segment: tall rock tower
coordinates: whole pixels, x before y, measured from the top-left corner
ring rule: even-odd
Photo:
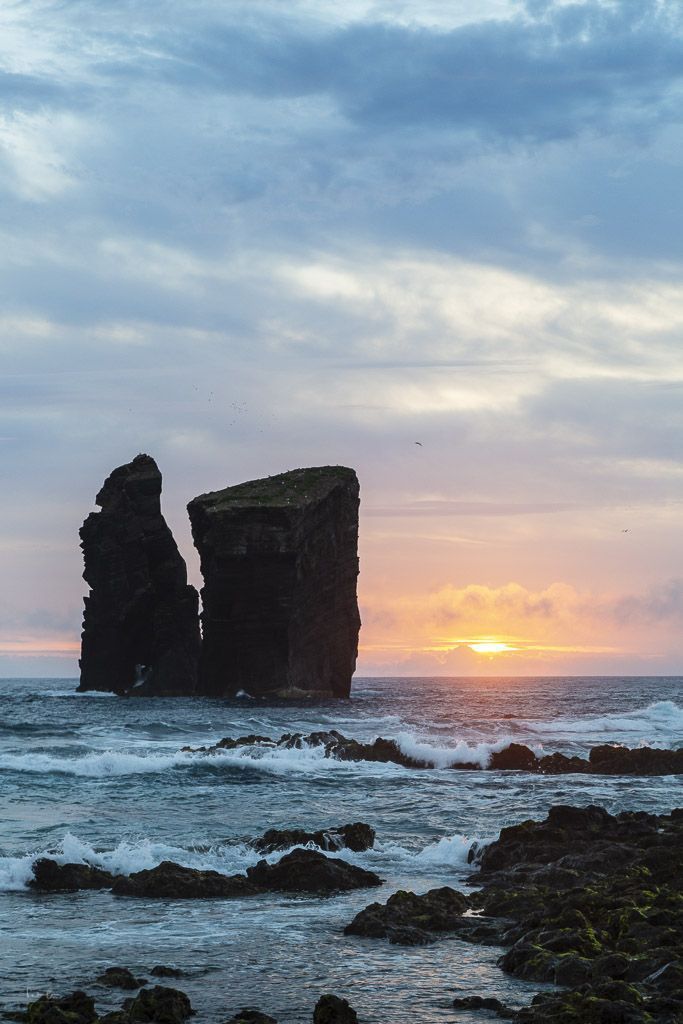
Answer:
[[[95,499],[102,511],[89,514],[80,531],[85,564],[84,578],[92,590],[85,600],[80,666],[81,674],[79,689],[152,694],[191,694],[196,691],[200,646],[197,591],[187,584],[186,565],[160,510],[161,474],[153,458],[143,454],[112,472]]]
[[[200,555],[203,578],[203,638],[199,691],[210,696],[233,695],[242,690],[252,695],[348,697],[357,656],[360,619],[357,602],[359,484],[354,470],[343,467],[322,467],[297,470],[233,486],[195,498],[188,506],[194,540]]]

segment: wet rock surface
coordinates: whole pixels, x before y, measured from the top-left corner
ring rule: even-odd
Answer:
[[[539,993],[528,1007],[513,1012],[486,995],[456,998],[455,1009],[485,1009],[531,1024],[650,1024],[680,1024],[683,1020],[683,809],[664,816],[628,811],[614,816],[598,806],[581,807],[553,806],[544,822],[528,821],[502,830],[498,839],[479,852],[479,873],[474,880],[482,888],[466,896],[447,887],[419,895],[398,891],[384,904],[375,903],[362,910],[346,928],[345,933],[409,944],[433,940],[445,932],[474,943],[498,943],[507,948],[498,963],[503,970],[525,980],[555,983],[565,991]]]
[[[185,992],[165,986],[157,985],[151,988],[144,989],[135,997],[124,1002],[122,1011],[109,1015],[102,1020],[109,1024],[158,1024],[182,1024],[195,1013]]]
[[[187,584],[186,566],[160,509],[161,473],[152,457],[143,454],[112,472],[95,499],[101,511],[89,514],[80,531],[85,566],[83,575],[91,590],[85,601],[80,668],[80,691],[97,690],[137,694],[193,694],[196,689],[200,647],[197,591]]]
[[[41,891],[75,891],[79,889],[110,889],[115,896],[160,899],[230,899],[247,897],[266,892],[294,892],[322,894],[380,885],[382,880],[374,873],[311,849],[296,848],[274,863],[261,860],[244,874],[226,875],[216,871],[191,868],[169,861],[162,862],[154,868],[117,876],[83,865],[73,864],[59,865],[54,861],[44,858],[33,863],[34,878],[28,885]],[[150,972],[157,976],[175,977],[182,973],[159,965]],[[367,826],[356,832],[356,826],[349,826],[352,830],[350,834],[359,840]]]
[[[93,998],[80,990],[63,997],[45,995],[30,1003],[25,1011],[18,1011],[10,1015],[13,1019],[31,1024],[184,1024],[195,1012],[186,994],[177,989],[158,985],[141,991],[134,997],[124,1000],[121,1009],[99,1015]],[[347,1000],[332,994],[325,994],[318,999],[312,1014],[313,1024],[358,1024],[357,1015]],[[277,1024],[277,1020],[259,1009],[248,1007],[237,1011],[223,1024]],[[106,974],[127,969],[109,968]]]
[[[657,816],[640,812],[611,815],[602,808],[556,806],[542,823],[530,821],[502,830],[499,839],[482,851],[479,879],[485,886],[469,900],[485,914],[503,918],[508,926],[503,939],[509,947],[499,962],[502,969],[524,979],[553,982],[569,989],[564,993],[541,993],[517,1017],[519,1021],[576,1024],[583,1022],[661,1022],[667,1024],[683,1021],[683,810]]]
[[[647,776],[683,774],[683,749],[633,748],[617,745],[603,745],[592,748],[588,759],[556,753],[539,758],[528,746],[513,743],[499,751],[493,752],[484,770],[501,771],[521,771],[546,775],[558,775],[574,773],[597,775],[628,775]],[[344,761],[364,761],[396,764],[409,769],[434,769],[434,764],[428,760],[415,758],[405,753],[395,739],[379,737],[372,742],[366,743],[345,736],[336,730],[322,732],[285,734],[278,739],[254,735],[235,738],[225,737],[213,745],[196,748],[184,747],[185,751],[207,753],[250,746],[258,746],[289,749],[311,747],[323,747],[325,756]],[[458,762],[450,765],[449,770],[482,770],[482,765],[474,762]]]
[[[91,1024],[98,1019],[94,999],[82,991],[78,990],[61,998],[45,994],[29,1004],[26,1009],[25,1018],[28,1024]]]
[[[184,973],[181,969],[165,965],[156,965],[148,972],[155,977],[178,978],[182,977]]]
[[[461,925],[462,916],[469,907],[467,896],[449,887],[441,887],[420,895],[407,891],[401,890],[392,895],[385,904],[374,903],[362,910],[344,930],[344,934],[387,939],[396,944],[407,945],[425,944],[436,940],[439,933],[456,931]]]
[[[472,996],[458,997],[453,1000],[453,1006],[455,1009],[476,1010],[486,1010],[491,1012],[501,1019],[514,1019],[517,1015],[516,1011],[502,1003],[500,1000],[494,997],[484,997],[477,995]]]
[[[314,845],[325,851],[334,851],[346,848],[356,852],[362,852],[372,848],[376,837],[375,830],[365,823],[358,822],[324,830],[310,831],[295,828],[283,830],[271,829],[251,844],[258,852],[266,854],[298,845]]]
[[[358,1016],[347,1000],[332,994],[326,994],[319,999],[314,1009],[313,1024],[358,1024]]]
[[[199,690],[211,696],[234,695],[242,690],[251,695],[348,697],[356,661],[360,620],[357,603],[359,486],[355,471],[344,467],[322,467],[296,470],[196,497],[188,506],[194,541],[199,553],[204,581],[202,623],[203,640]]]
[[[247,869],[247,877],[251,883],[264,890],[309,893],[325,893],[377,886],[383,882],[375,873],[350,864],[338,858],[332,858],[312,850],[304,849],[295,849],[273,865],[263,860],[253,867]]]
[[[105,970],[103,974],[96,979],[96,983],[105,987],[127,990],[135,990],[147,984],[147,979],[135,977],[129,969],[124,967],[110,967]]]
[[[83,864],[70,864],[60,865],[51,858],[39,858],[32,865],[34,877],[28,883],[29,887],[41,891],[52,891],[57,892],[104,889],[111,888],[117,878],[110,873],[98,868]]]
[[[229,899],[253,895],[259,890],[242,875],[228,876],[212,870],[201,870],[190,868],[169,861],[165,861],[152,869],[148,869],[117,878],[112,887],[114,895],[153,898],[176,899]]]

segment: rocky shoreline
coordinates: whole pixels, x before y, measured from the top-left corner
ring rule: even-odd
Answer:
[[[468,893],[447,885],[420,895],[402,890],[361,910],[343,930],[349,938],[383,940],[399,946],[423,945],[454,937],[472,943],[503,947],[498,967],[517,978],[557,985],[557,990],[538,993],[528,1006],[516,1010],[485,994],[455,998],[452,1011],[479,1012],[529,1024],[681,1024],[683,1020],[683,808],[660,816],[637,811],[612,815],[600,807],[554,806],[544,821],[528,821],[502,830],[497,840],[480,849],[473,847],[469,855],[476,872],[467,879]],[[123,879],[84,865],[59,865],[47,859],[36,861],[34,887],[43,891],[107,887],[119,895],[171,898],[222,898],[274,891],[323,894],[381,884],[378,876],[316,850],[296,848],[272,864],[262,859],[244,875],[227,876],[166,863]],[[43,997],[9,1017],[32,1024],[130,1024],[147,1021],[162,1024],[182,1024],[193,1013],[187,996],[178,990],[154,984],[123,967],[113,967],[95,980],[95,985],[140,992],[124,1002],[121,1010],[98,1017],[93,998],[80,991],[65,997]],[[325,831],[271,830],[251,844],[256,848],[275,850],[294,835],[314,844],[339,843],[369,849],[375,832],[361,822]],[[353,1024],[358,1018],[346,1001],[329,994],[321,998],[314,1011],[314,1024]],[[240,1010],[228,1024],[273,1024],[274,1019],[258,1009]],[[157,977],[177,977],[179,971],[159,966],[151,972]]]
[[[527,745],[511,743],[498,751],[492,752],[484,770],[521,771],[544,775],[559,775],[576,773],[595,775],[628,775],[647,776],[683,774],[683,749],[665,749],[645,746],[633,748],[617,744],[601,744],[590,749],[588,758],[567,755],[557,752],[539,757]],[[347,737],[335,730],[325,732],[285,734],[278,739],[254,734],[236,738],[226,737],[212,745],[195,748],[187,746],[181,749],[189,753],[213,753],[245,747],[258,747],[284,749],[322,748],[326,757],[352,762],[365,761],[379,763],[392,763],[410,769],[434,769],[434,762],[414,757],[404,752],[396,740],[379,737],[369,744]],[[448,765],[449,770],[482,770],[482,764],[474,761],[463,761]]]
[[[537,994],[529,1007],[516,1011],[488,996],[456,998],[453,1008],[489,1010],[502,1017],[532,1024],[679,1024],[683,1019],[683,809],[664,815],[625,812],[614,817],[600,807],[581,808],[553,806],[544,822],[527,821],[501,831],[500,838],[480,851],[478,874],[470,881],[482,887],[468,896],[446,886],[421,895],[398,891],[383,904],[375,903],[360,912],[345,928],[346,935],[384,938],[396,944],[411,945],[437,941],[444,933],[470,942],[507,946],[498,966],[515,977],[563,986],[563,991]]]

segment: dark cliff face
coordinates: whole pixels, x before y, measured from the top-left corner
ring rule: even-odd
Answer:
[[[197,497],[188,506],[194,540],[200,555],[203,578],[203,642],[199,688],[203,694],[230,695],[242,690],[254,695],[268,693],[291,695],[300,691],[317,696],[348,697],[356,661],[360,619],[356,597],[359,487],[355,471],[342,467],[325,467],[292,471]]]
[[[140,454],[130,463],[113,470],[95,499],[102,511],[89,514],[80,531],[85,564],[84,578],[92,590],[85,601],[81,656],[81,679],[79,689],[142,693],[194,693],[196,688],[200,645],[197,590],[187,584],[186,566],[160,510],[161,474],[153,458]]]

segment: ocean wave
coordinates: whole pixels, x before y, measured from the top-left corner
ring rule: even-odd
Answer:
[[[98,691],[94,690],[88,691],[79,691],[75,688],[67,690],[52,690],[41,692],[39,696],[48,697],[61,697],[94,698],[118,698],[115,693],[107,691]]]
[[[110,850],[97,850],[87,841],[67,832],[60,842],[51,847],[20,856],[0,856],[0,892],[23,891],[31,879],[33,861],[46,856],[61,864],[70,863],[87,864],[116,874],[128,875],[141,870],[150,869],[167,860],[200,870],[215,870],[225,874],[241,873],[261,859],[273,863],[297,846],[262,856],[246,843],[238,841],[183,847],[146,838],[138,840],[126,839]],[[428,871],[438,868],[467,868],[469,852],[473,845],[481,845],[482,841],[457,834],[444,837],[416,851],[391,842],[377,842],[374,849],[358,854],[345,848],[330,855],[381,873],[382,868],[397,867]],[[314,846],[305,843],[305,848],[319,850]]]
[[[583,738],[592,735],[608,738],[620,735],[640,738],[655,737],[662,740],[670,735],[680,738],[683,733],[683,708],[671,700],[655,701],[645,707],[626,712],[619,712],[614,714],[574,716],[570,718],[559,718],[549,721],[524,720],[520,725],[532,732],[556,735],[577,736]]]
[[[101,752],[92,752],[79,757],[69,757],[37,753],[11,754],[0,755],[0,770],[38,774],[62,774],[98,778],[159,772],[183,763],[188,757],[181,752],[166,754],[137,754],[111,750]]]
[[[173,769],[188,768],[197,771],[254,771],[277,776],[299,775],[315,775],[324,772],[337,772],[342,768],[352,775],[369,770],[380,773],[402,770],[392,764],[360,762],[343,762],[326,756],[323,746],[304,746],[300,748],[279,748],[255,745],[236,748],[232,750],[219,749],[214,751],[198,752],[185,751],[138,753],[109,750],[73,757],[35,753],[11,754],[0,755],[0,770],[36,774],[59,774],[97,778],[158,773]]]
[[[53,723],[48,724],[33,722],[16,722],[6,721],[0,723],[0,735],[9,736],[17,736],[54,737],[55,733],[55,727]],[[59,737],[72,737],[78,735],[78,729],[59,728]]]
[[[511,736],[505,736],[491,742],[469,742],[465,740],[457,740],[454,745],[443,746],[417,739],[411,732],[398,733],[396,741],[402,752],[408,756],[425,762],[436,768],[448,768],[455,765],[473,763],[483,769],[487,767],[492,753],[501,750],[514,741]]]

